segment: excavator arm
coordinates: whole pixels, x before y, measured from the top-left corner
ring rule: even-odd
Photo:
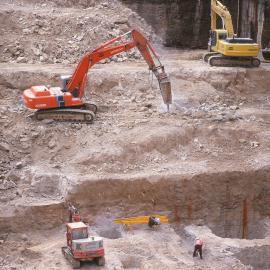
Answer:
[[[102,60],[113,56],[131,49],[137,47],[144,59],[147,63],[150,69],[155,75],[159,83],[160,88],[164,103],[169,107],[172,102],[171,89],[171,85],[168,77],[165,72],[164,67],[161,63],[157,55],[151,45],[142,34],[135,30],[127,33],[122,36],[119,36],[104,44],[100,46],[93,51],[84,55],[77,66],[67,85],[66,90],[71,93],[76,95],[77,97],[82,98],[84,90],[86,83],[88,70],[94,65]],[[126,42],[122,41],[123,36],[131,33],[132,40]],[[122,42],[117,45],[112,45],[117,42]]]
[[[159,58],[151,45],[142,34],[135,30],[132,31],[132,35],[134,42],[135,42],[138,49],[147,63],[149,67],[149,69],[153,72],[156,77],[158,81],[164,104],[168,105],[167,106],[167,110],[169,111],[169,105],[172,103],[171,84],[167,74],[166,75],[164,67],[161,63]],[[156,60],[157,64],[153,61]]]
[[[68,83],[67,88],[68,91],[72,93],[79,89],[79,91],[77,95],[81,98],[83,95],[87,77],[88,70],[97,63],[104,59],[106,59],[120,53],[131,49],[135,47],[135,44],[132,42],[127,42],[120,45],[109,47],[105,43],[104,47],[100,47],[92,52],[87,54],[81,59]],[[114,43],[118,40],[114,39]]]
[[[218,1],[216,0],[211,0],[211,30],[213,31],[217,29],[217,15],[221,17],[223,21],[224,26],[228,33],[228,36],[229,38],[233,38],[234,34],[234,29],[231,15],[228,9]]]

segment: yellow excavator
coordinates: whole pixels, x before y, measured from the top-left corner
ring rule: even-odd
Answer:
[[[204,55],[204,61],[208,63],[212,66],[231,66],[256,67],[260,67],[260,61],[257,57],[259,52],[259,45],[250,38],[238,38],[234,33],[234,29],[231,15],[228,9],[220,2],[216,0],[211,0],[211,26],[210,37],[208,45],[209,52]],[[218,16],[222,19],[223,27],[222,29],[217,29],[217,20]]]

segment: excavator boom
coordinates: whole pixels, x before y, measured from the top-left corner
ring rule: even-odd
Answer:
[[[134,42],[125,42],[123,44],[111,47],[102,47],[90,53],[87,53],[80,61],[76,68],[67,85],[67,90],[72,93],[77,89],[79,88],[80,90],[78,94],[78,95],[81,99],[84,93],[84,80],[86,79],[88,71],[92,66],[104,59],[106,59],[115,55],[131,49],[135,47],[135,46]]]
[[[23,97],[26,107],[33,109],[39,109],[36,113],[36,118],[40,120],[48,118],[52,118],[56,120],[73,120],[91,122],[93,121],[94,114],[96,111],[96,106],[92,104],[85,104],[82,100],[84,94],[87,78],[88,70],[100,61],[129,50],[133,48],[137,47],[147,64],[158,80],[164,103],[168,106],[172,103],[171,86],[168,76],[165,72],[164,68],[159,59],[152,46],[142,34],[135,30],[134,30],[121,36],[119,36],[101,45],[91,52],[87,52],[80,60],[75,70],[71,76],[62,76],[62,86],[48,88],[45,86],[34,86],[24,91]],[[123,36],[127,35],[130,34],[132,39],[128,41],[123,41]],[[94,112],[89,112],[90,109]]]
[[[234,35],[234,29],[232,21],[232,18],[230,13],[226,6],[225,6],[219,1],[215,0],[211,0],[211,30],[213,31],[217,29],[217,15],[221,17],[223,22],[224,27],[227,31],[228,33],[228,37],[232,38]]]
[[[143,35],[134,29],[133,31],[127,33],[122,36],[119,36],[104,44],[95,49],[94,51],[85,55],[78,64],[76,69],[69,81],[67,86],[67,90],[72,93],[74,91],[78,88],[80,89],[78,93],[79,98],[82,98],[84,91],[85,82],[88,71],[91,67],[102,60],[113,56],[129,50],[135,47],[137,47],[144,59],[148,65],[150,70],[154,73],[159,83],[164,103],[167,104],[171,104],[171,97],[170,82],[167,75],[164,70],[159,58],[155,52],[151,45]],[[132,40],[128,42],[123,42],[119,45],[109,46],[117,42],[121,41],[123,36],[128,35],[126,34],[131,34]],[[154,60],[158,63],[156,65]]]

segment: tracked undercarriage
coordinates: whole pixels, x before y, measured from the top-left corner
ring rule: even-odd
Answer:
[[[79,269],[80,267],[80,261],[75,259],[73,256],[71,251],[69,247],[62,247],[62,253],[69,262],[72,265],[73,269]]]
[[[228,67],[259,67],[261,62],[260,61],[258,58],[248,57],[228,57],[216,52],[208,52],[210,53],[206,53],[203,58],[206,63],[207,63],[211,66]]]
[[[90,124],[94,121],[95,115],[97,111],[97,106],[94,104],[90,104],[86,103],[81,106],[71,107],[60,108],[50,109],[39,110],[35,112],[34,117],[38,120],[50,119],[58,121],[67,121],[84,122]]]

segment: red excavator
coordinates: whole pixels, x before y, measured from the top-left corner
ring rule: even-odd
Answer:
[[[137,47],[147,64],[158,80],[164,103],[167,105],[168,109],[172,101],[170,80],[165,72],[164,68],[159,59],[152,46],[142,34],[135,30],[133,30],[121,36],[116,37],[108,42],[96,48],[94,51],[86,53],[82,58],[71,76],[61,76],[61,87],[32,86],[31,88],[24,91],[23,98],[26,107],[32,109],[38,109],[35,113],[35,119],[40,120],[47,119],[81,121],[91,123],[93,120],[97,109],[96,105],[83,102],[83,96],[87,79],[88,70],[97,63],[104,59],[105,59]],[[133,40],[127,41],[123,41],[123,36],[131,34]]]
[[[70,263],[74,269],[79,269],[82,262],[94,261],[99,266],[105,265],[105,256],[104,258],[105,253],[103,243],[103,238],[96,236],[89,236],[88,232],[88,228],[86,224],[82,222],[75,222],[66,224],[67,232],[66,234],[67,238],[67,246],[62,247],[62,252],[65,257]]]
[[[105,266],[105,256],[104,258],[105,253],[103,243],[103,238],[96,236],[90,236],[88,231],[88,227],[85,223],[81,221],[81,217],[77,208],[71,204],[68,205],[69,213],[69,221],[66,225],[67,233],[66,231],[67,245],[62,248],[62,252],[65,257],[71,264],[74,269],[80,269],[81,262],[94,261],[99,266]]]

